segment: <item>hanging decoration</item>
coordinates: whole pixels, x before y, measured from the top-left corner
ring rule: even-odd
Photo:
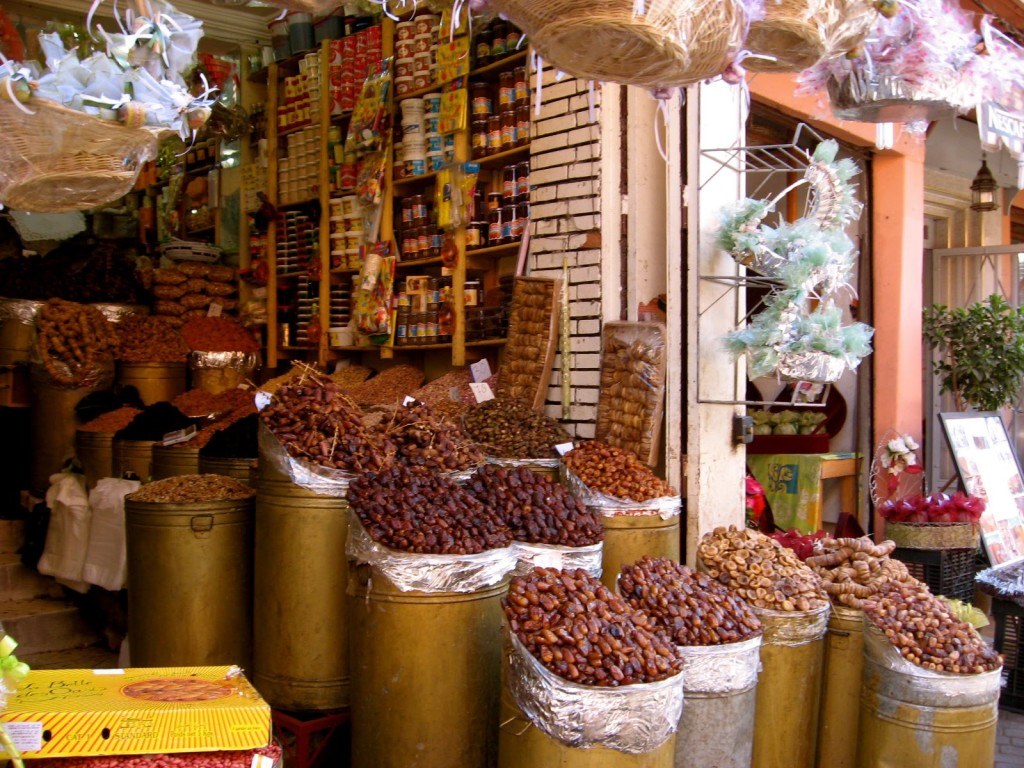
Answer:
[[[1020,87],[1024,79],[1024,49],[1013,40],[992,26],[990,18],[986,17],[981,24],[982,35],[985,42],[985,56],[981,57],[981,64],[985,74],[983,81],[985,85],[984,101],[978,106],[977,123],[983,151],[995,153],[1003,146],[1014,157],[1018,165],[1017,189],[1024,188],[1024,90]]]

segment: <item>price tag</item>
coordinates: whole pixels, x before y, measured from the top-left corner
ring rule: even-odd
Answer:
[[[415,398],[407,395],[404,399],[402,404],[404,408],[405,407],[413,405],[417,402]]]
[[[215,303],[210,303],[208,310],[208,317],[217,317],[221,316],[223,309],[222,305]]]
[[[255,406],[259,412],[261,411],[271,403],[271,394],[264,391],[257,391],[254,398]]]
[[[469,385],[477,403],[481,403],[490,400],[494,400],[494,394],[489,385],[485,382],[474,382]]]
[[[555,445],[555,449],[559,454],[560,456],[564,456],[574,450],[575,445],[571,442]]]
[[[488,359],[484,358],[470,365],[471,374],[474,382],[484,382],[491,377],[492,374]]]
[[[458,387],[451,387],[448,392],[450,400],[458,403],[461,399],[460,391]]]
[[[42,748],[43,724],[40,720],[39,722],[5,722],[4,727],[14,746],[20,753],[35,752]],[[0,753],[5,753],[5,749],[0,744]]]
[[[271,757],[264,755],[258,755],[253,755],[251,768],[274,768],[275,762]]]
[[[564,565],[562,555],[556,552],[538,552],[533,554],[531,559],[532,563],[535,567],[551,568],[562,569]]]
[[[163,436],[162,445],[167,446],[184,442],[192,438],[196,433],[196,427],[193,425],[186,428],[167,433]]]

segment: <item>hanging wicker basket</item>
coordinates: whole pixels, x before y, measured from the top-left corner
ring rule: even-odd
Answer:
[[[729,66],[742,46],[747,20],[745,6],[733,0],[565,0],[491,0],[488,5],[511,20],[525,32],[532,45],[545,60],[558,69],[581,79],[612,82],[654,88],[683,86],[718,76]]]
[[[156,155],[157,141],[155,134],[145,129],[130,129],[42,99],[33,99],[27,107],[35,114],[28,114],[9,102],[0,99],[0,202],[13,209],[35,212],[63,212],[88,209],[115,200],[131,191],[141,166]]]
[[[744,66],[754,72],[799,72],[819,62],[830,52],[833,39],[840,37],[838,23],[847,7],[854,4],[853,0],[765,0],[763,18],[751,22],[746,47],[755,55],[745,60]]]
[[[900,548],[936,550],[941,549],[976,549],[979,544],[979,527],[972,523],[907,523],[885,522],[885,536],[895,542]]]
[[[833,113],[841,119],[873,123],[906,123],[918,121],[933,121],[957,115],[957,107],[927,87],[919,87],[907,82],[901,74],[883,69],[872,70],[865,64],[856,63],[845,81],[830,79],[827,88]]]

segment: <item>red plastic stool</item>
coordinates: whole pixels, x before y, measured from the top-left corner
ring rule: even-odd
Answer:
[[[281,742],[285,764],[291,768],[320,768],[328,765],[337,766],[348,763],[348,749],[343,728],[350,720],[350,712],[346,710],[334,713],[288,713],[273,708],[272,719],[276,738]]]

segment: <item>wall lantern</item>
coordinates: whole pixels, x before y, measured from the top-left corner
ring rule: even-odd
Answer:
[[[973,211],[983,212],[997,210],[998,206],[996,199],[996,193],[999,187],[998,183],[988,167],[985,155],[983,154],[982,163],[971,185],[972,201],[970,206]]]

